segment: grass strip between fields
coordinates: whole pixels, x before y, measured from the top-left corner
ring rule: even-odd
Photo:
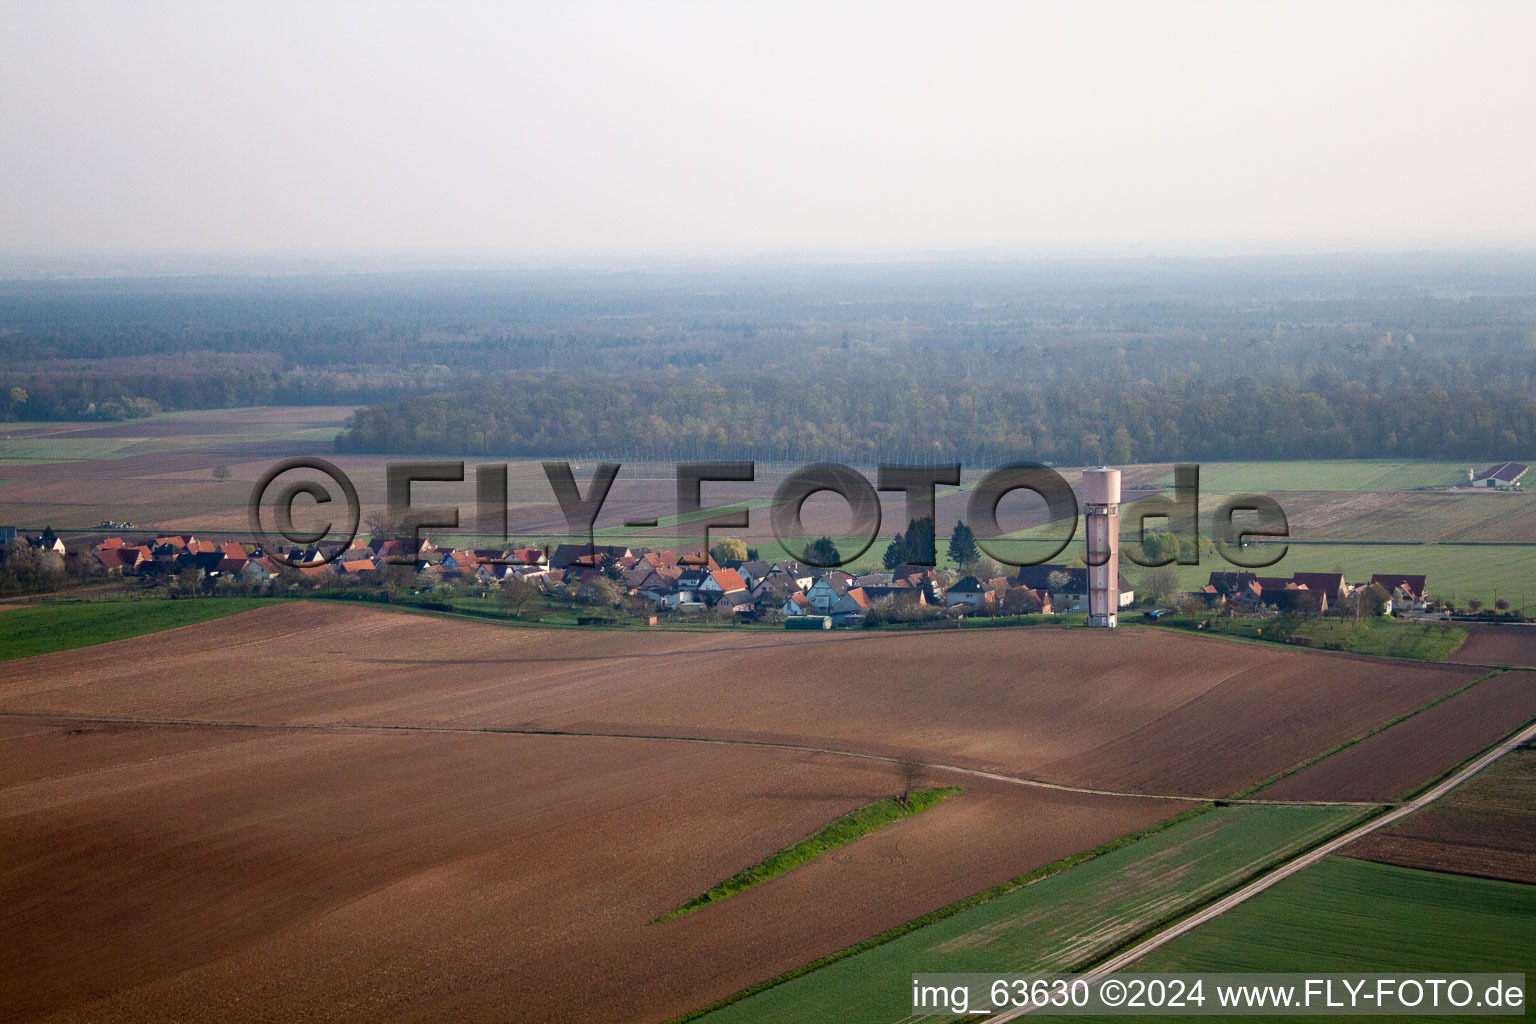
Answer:
[[[1242,799],[1253,795],[1272,785],[1354,745],[1410,719],[1460,694],[1485,681],[1503,673],[1507,669],[1499,668],[1483,673],[1467,683],[1401,715],[1310,757],[1292,766],[1232,794],[1228,799]],[[1427,785],[1419,787],[1416,791],[1421,792]],[[1448,772],[1437,778],[1445,778]]]
[[[738,873],[650,923],[659,924],[676,918],[772,879],[835,849],[902,819],[915,815],[961,792],[962,788],[950,786],[924,789],[912,792],[906,802],[890,797],[878,800],[838,817],[809,836],[776,852],[761,862]]]
[[[1344,618],[1286,615],[1270,618],[1200,614],[1170,616],[1152,623],[1128,622],[1124,625],[1150,625],[1156,628],[1250,644],[1293,647],[1316,651],[1425,662],[1441,662],[1461,647],[1468,635],[1464,628],[1440,622],[1403,621],[1379,617],[1356,623]]]

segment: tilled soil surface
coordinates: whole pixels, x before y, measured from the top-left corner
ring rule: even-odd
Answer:
[[[1394,825],[1370,835],[1344,849],[1345,855],[1394,864],[1536,884],[1536,750],[1528,745],[1505,756],[1452,793]]]

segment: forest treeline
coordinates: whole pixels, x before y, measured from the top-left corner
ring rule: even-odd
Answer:
[[[1536,254],[1461,256],[755,268],[645,274],[551,273],[401,275],[337,278],[0,283],[0,419],[125,418],[155,411],[275,404],[362,405],[336,443],[343,451],[464,455],[612,455],[632,458],[939,459],[981,464],[1021,458],[1063,463],[1271,457],[1525,457],[1536,439]]]
[[[516,376],[467,390],[409,398],[359,410],[336,442],[340,451],[458,455],[612,455],[627,458],[753,458],[798,461],[943,460],[979,465],[1025,458],[1067,464],[1250,458],[1436,457],[1481,459],[1529,452],[1536,434],[1536,404],[1526,395],[1408,385],[1373,391],[1357,382],[1323,377],[1309,387],[1258,384],[1254,379],[1096,382],[1061,379],[1045,385],[1021,380],[848,373],[805,382],[783,376],[675,381]]]

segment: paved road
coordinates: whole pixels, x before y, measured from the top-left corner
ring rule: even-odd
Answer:
[[[1090,986],[1128,967],[1148,954],[1366,835],[1388,825],[1422,808],[1455,788],[1519,745],[1536,738],[1535,723],[1490,750],[1420,796],[1298,857],[1276,870],[1250,883],[1190,917],[1120,953],[1084,975]],[[988,1019],[994,1021],[1010,1020],[1029,1012],[1031,1008],[1026,1007],[1004,1012]]]

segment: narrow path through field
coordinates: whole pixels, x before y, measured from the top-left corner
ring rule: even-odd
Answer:
[[[1302,854],[1266,875],[1250,883],[1167,929],[1140,942],[1083,975],[1090,986],[1135,963],[1150,953],[1363,837],[1397,821],[1435,801],[1516,748],[1536,737],[1536,724],[1532,724],[1506,739],[1421,795],[1398,805],[1388,812]],[[1022,1007],[991,1017],[993,1021],[1008,1021],[1030,1012],[1033,1007]]]
[[[525,729],[506,727],[469,727],[334,723],[260,723],[221,720],[83,715],[79,713],[0,711],[0,719],[47,720],[65,722],[276,731],[293,731],[508,735],[593,738],[763,747],[895,763],[901,758],[852,750],[790,743],[684,735]],[[1170,795],[1120,791],[1069,785],[934,762],[922,762],[925,769],[955,773],[1010,784],[1062,792],[1111,797],[1182,802],[1200,804],[1222,799],[1224,803],[1296,806],[1333,806],[1394,807],[1399,805],[1383,801],[1287,800]]]

